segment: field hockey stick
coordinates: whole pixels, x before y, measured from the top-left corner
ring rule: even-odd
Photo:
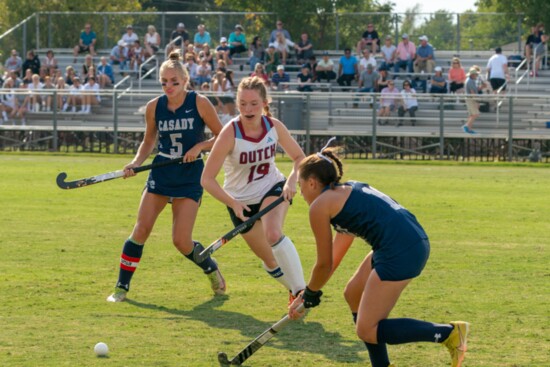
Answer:
[[[73,181],[65,181],[67,174],[64,172],[59,173],[56,179],[57,184],[59,188],[64,189],[73,189],[91,185],[118,178],[123,177],[125,171],[121,170],[110,172],[94,176]],[[183,163],[183,157],[178,158],[165,161],[146,165],[133,168],[133,172],[137,173],[155,168],[171,165],[179,163]]]
[[[272,338],[275,334],[283,329],[291,320],[287,314],[280,320],[274,324],[272,326],[257,337],[234,357],[229,361],[227,354],[223,352],[218,352],[218,361],[221,367],[225,367],[233,365],[237,365],[239,366]],[[296,310],[300,312],[304,309],[304,305],[302,303]]]
[[[255,214],[245,221],[237,226],[233,229],[214,242],[197,255],[195,260],[200,263],[206,259],[210,255],[244,230],[255,223],[256,221],[268,212],[284,201],[284,197],[281,196],[262,210]]]

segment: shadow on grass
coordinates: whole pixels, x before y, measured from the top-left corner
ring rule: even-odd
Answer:
[[[328,359],[339,362],[361,362],[364,360],[357,354],[365,350],[359,340],[351,342],[344,339],[339,333],[327,332],[319,322],[308,322],[306,317],[305,321],[300,320],[289,324],[268,343],[271,347],[286,350],[323,355]],[[244,337],[248,338],[250,342],[274,324],[277,320],[266,322],[258,320],[251,316],[236,312],[215,309],[220,306],[230,297],[226,296],[217,296],[206,302],[197,306],[190,310],[180,310],[153,304],[149,304],[127,299],[127,303],[141,308],[168,313],[173,315],[190,318],[204,323],[215,328],[238,330]],[[226,350],[230,358],[237,354],[241,349],[232,351]],[[238,348],[243,348],[247,345],[243,345]]]

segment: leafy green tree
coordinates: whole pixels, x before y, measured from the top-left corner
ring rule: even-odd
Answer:
[[[480,5],[488,7],[493,7],[497,12],[520,13],[524,15],[524,31],[528,31],[530,26],[534,25],[537,23],[541,22],[548,26],[550,23],[550,1],[546,0],[479,0]]]
[[[446,50],[453,50],[456,46],[456,27],[453,23],[454,15],[444,10],[440,10],[426,18],[417,31],[418,34],[428,36],[430,44],[437,49]]]

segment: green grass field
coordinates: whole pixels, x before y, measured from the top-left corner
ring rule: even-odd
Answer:
[[[117,180],[66,192],[57,188],[55,178],[59,172],[66,171],[70,180],[119,169],[130,160],[130,156],[17,154],[4,153],[0,155],[0,332],[0,366],[217,366],[216,352],[223,351],[231,357],[284,314],[288,296],[279,284],[267,276],[240,236],[215,253],[228,283],[227,296],[212,297],[206,277],[170,245],[170,210],[163,212],[145,248],[143,259],[134,277],[129,302],[110,304],[105,301],[117,278],[121,246],[133,227],[146,173],[129,180]],[[438,322],[462,319],[472,322],[472,329],[465,366],[503,367],[550,366],[550,322],[550,167],[501,164],[418,163],[346,161],[346,178],[366,181],[395,198],[416,215],[431,237],[432,253],[425,271],[405,291],[391,316],[423,319]],[[294,322],[247,361],[245,366],[369,366],[368,353],[355,335],[352,320],[342,295],[345,284],[370,248],[358,239],[325,289],[322,305],[312,310],[305,321]],[[307,279],[315,257],[315,247],[307,219],[307,205],[298,195],[287,217],[285,232],[294,240],[300,253]],[[431,367],[451,365],[445,347],[424,343],[388,347],[392,362],[401,367]],[[232,228],[224,205],[205,195],[193,236],[206,245]],[[110,346],[109,358],[96,358],[92,347],[101,340]],[[280,168],[287,173],[291,164],[281,159]]]

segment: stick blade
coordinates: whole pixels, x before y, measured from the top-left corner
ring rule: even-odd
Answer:
[[[218,352],[218,361],[220,365],[220,367],[229,367],[231,364],[226,353],[222,352]]]

